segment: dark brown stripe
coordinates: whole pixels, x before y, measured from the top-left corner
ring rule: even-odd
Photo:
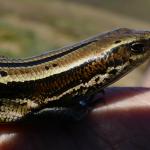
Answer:
[[[94,42],[96,42],[96,40],[94,39],[91,41],[87,41],[81,44],[76,44],[76,46],[69,46],[72,48],[67,48],[69,49],[65,51],[54,55],[49,57],[46,57],[46,58],[33,61],[25,62],[10,62],[12,63],[4,62],[0,62],[0,67],[24,67],[38,65],[46,62],[53,61],[53,60],[64,56],[74,51],[78,50],[78,49],[88,45]]]
[[[40,93],[46,94],[44,96],[44,97],[58,95],[71,88],[81,83],[81,82],[84,83],[88,81],[95,75],[97,71],[103,72],[103,70],[96,68],[98,69],[92,70],[92,62],[95,62],[92,60],[91,62],[85,63],[80,66],[74,68],[62,73],[58,74],[45,78],[34,81],[35,80],[30,81],[20,82],[9,82],[8,84],[4,84],[0,83],[0,97],[7,98],[24,98],[22,97],[30,98],[35,95],[37,95],[37,98]]]
[[[22,82],[10,82],[7,84],[0,84],[0,97],[7,98],[16,98],[16,94],[17,96],[17,98],[24,98],[22,97],[30,98],[35,95],[37,95],[41,92],[45,93],[46,94],[42,97],[49,97],[56,96],[75,86],[79,85],[80,83],[84,83],[88,81],[94,76],[97,74],[105,74],[107,70],[106,65],[102,63],[106,63],[105,56],[100,60],[92,60],[91,60],[88,62],[86,62],[80,66],[76,67],[73,68],[67,71],[45,78],[42,79]],[[94,65],[91,64],[95,61]],[[100,61],[102,60],[103,58],[103,61]]]

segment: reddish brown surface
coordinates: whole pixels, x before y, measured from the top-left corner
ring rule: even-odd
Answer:
[[[30,150],[34,149],[39,150],[45,150],[49,149],[53,150],[64,149],[81,150],[79,149],[93,150],[97,150],[101,149],[108,150],[131,150],[138,150],[136,149],[146,150],[150,149],[149,143],[150,135],[150,87],[150,75],[148,71],[144,78],[143,85],[146,84],[147,88],[142,87],[136,88],[108,88],[105,92],[105,96],[104,98],[106,103],[97,105],[93,111],[89,114],[87,118],[80,122],[68,125],[64,124],[52,124],[49,120],[42,125],[35,124],[28,126],[24,125],[23,127],[9,126],[1,126],[0,143],[0,150]]]

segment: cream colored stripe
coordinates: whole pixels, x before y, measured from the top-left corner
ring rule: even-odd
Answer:
[[[86,48],[81,48],[81,50],[75,51],[61,58],[59,58],[50,62],[44,63],[41,65],[37,65],[33,67],[24,67],[24,69],[30,69],[32,70],[28,72],[30,73],[18,74],[16,73],[18,68],[23,70],[23,66],[22,68],[19,67],[14,69],[14,74],[9,75],[9,74],[5,77],[0,77],[0,83],[2,83],[6,84],[13,81],[16,82],[23,82],[28,81],[41,79],[57,74],[67,71],[73,68],[81,65],[93,59],[93,60],[97,58],[101,59],[104,55],[112,49],[120,45],[124,44],[128,42],[131,42],[136,39],[129,39],[117,44],[113,44],[107,47],[103,47],[103,48],[96,45],[96,43],[89,44]],[[50,65],[54,63],[58,63],[59,66],[57,67],[50,67],[50,69],[49,70],[41,69],[39,68],[43,65]],[[9,73],[9,68],[8,71]],[[89,45],[89,49],[88,47]],[[35,70],[35,74],[34,72]]]

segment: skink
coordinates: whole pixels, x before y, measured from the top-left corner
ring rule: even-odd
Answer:
[[[122,77],[142,63],[147,59],[150,58],[150,31],[141,31],[124,28],[122,28],[109,32],[100,34],[76,44],[53,51],[47,52],[41,55],[25,59],[20,59],[16,60],[4,57],[0,57],[0,123],[4,123],[13,122],[26,119],[27,118],[37,117],[41,114],[47,112],[54,116],[61,115],[65,117],[80,118],[80,114],[86,110],[88,106],[92,103],[92,99],[95,94]]]

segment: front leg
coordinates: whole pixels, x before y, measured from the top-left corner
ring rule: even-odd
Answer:
[[[103,100],[98,97],[95,96],[98,94],[94,94],[90,96],[80,95],[78,95],[74,97],[67,98],[56,101],[52,101],[47,104],[41,108],[40,109],[31,111],[31,112],[26,118],[34,120],[45,119],[45,121],[47,117],[49,119],[60,120],[67,120],[78,121],[85,117],[88,113],[92,109],[94,105],[100,102],[103,102]]]

